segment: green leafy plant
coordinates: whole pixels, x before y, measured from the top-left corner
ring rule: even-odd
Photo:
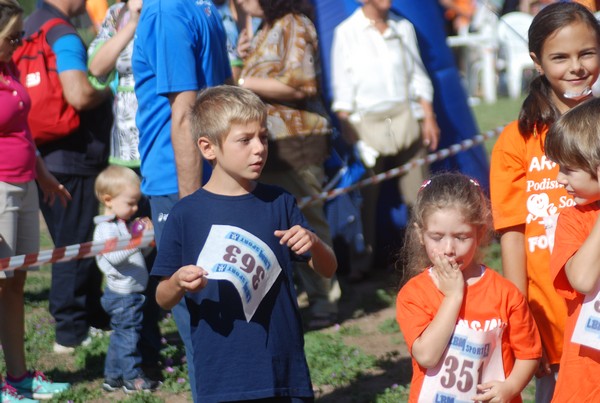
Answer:
[[[355,325],[350,325],[348,326],[340,326],[338,333],[342,336],[359,336],[363,333],[362,330],[359,326]]]
[[[378,395],[376,398],[375,403],[395,403],[405,401],[407,401],[409,392],[409,388],[401,385],[395,384],[385,389],[383,394]]]
[[[345,386],[356,380],[364,372],[374,367],[375,363],[375,357],[366,354],[356,347],[351,347],[344,344],[339,335],[335,335],[313,332],[305,334],[305,350],[312,380],[315,385]]]
[[[386,334],[395,334],[400,332],[399,327],[397,323],[395,318],[391,318],[384,320],[378,327],[378,329],[381,333]]]

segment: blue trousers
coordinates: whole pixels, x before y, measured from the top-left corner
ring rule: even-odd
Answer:
[[[106,288],[101,301],[103,308],[110,317],[110,322],[112,331],[105,361],[104,374],[105,378],[130,380],[136,378],[142,374],[140,367],[142,359],[138,346],[142,325],[145,296],[141,293],[121,294],[116,293]]]
[[[177,326],[180,336],[184,344],[186,353],[186,359],[188,366],[188,373],[193,400],[196,401],[195,376],[193,361],[193,347],[191,341],[191,337],[190,314],[183,298],[172,310],[173,317]],[[168,215],[172,207],[178,200],[178,196],[174,194],[163,196],[150,196],[149,198],[151,207],[152,217],[154,228],[156,245],[159,250],[162,233]]]

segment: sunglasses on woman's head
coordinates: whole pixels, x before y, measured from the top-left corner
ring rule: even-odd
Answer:
[[[25,31],[21,31],[17,33],[16,34],[6,38],[12,46],[18,46],[22,44],[23,38],[25,34]]]

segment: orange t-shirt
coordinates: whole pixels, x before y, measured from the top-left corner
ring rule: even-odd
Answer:
[[[100,26],[104,19],[107,13],[108,7],[107,0],[86,0],[86,10],[91,20],[96,28]]]
[[[591,12],[595,12],[596,10],[596,2],[592,0],[575,0],[576,2],[581,4],[587,7]]]
[[[502,336],[502,357],[505,376],[510,375],[516,359],[528,360],[541,358],[541,344],[537,328],[524,297],[513,284],[489,268],[485,268],[484,274],[479,281],[467,287],[457,322],[465,325],[474,330],[491,330],[503,325],[507,326]],[[412,279],[398,292],[396,308],[396,317],[410,352],[414,342],[430,324],[438,311],[444,296],[435,285],[428,271],[426,270]],[[413,374],[410,391],[409,402],[417,402],[427,370],[412,359]],[[521,402],[521,397],[517,396],[512,402]]]
[[[560,365],[560,369],[553,399],[553,402],[561,403],[568,402],[594,402],[600,400],[600,351],[571,342],[571,338],[584,300],[584,295],[574,290],[567,279],[564,268],[567,262],[579,249],[590,233],[600,213],[600,207],[595,203],[585,206],[578,206],[566,209],[560,215],[556,233],[555,246],[551,259],[551,272],[554,285],[557,291],[566,301],[568,312],[565,329],[563,354]]]
[[[528,298],[530,307],[539,329],[543,345],[551,364],[559,364],[562,351],[564,324],[567,313],[564,301],[555,291],[550,276],[550,247],[553,242],[552,237],[547,234],[547,228],[552,226],[552,219],[564,208],[574,205],[573,200],[556,180],[559,167],[545,157],[543,147],[546,131],[525,140],[518,130],[517,121],[508,124],[495,144],[491,158],[490,183],[492,209],[495,229],[499,230],[518,225],[525,225],[525,239],[526,265],[528,281]]]

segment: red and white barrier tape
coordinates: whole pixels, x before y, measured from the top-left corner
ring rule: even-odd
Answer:
[[[102,254],[129,249],[146,247],[151,245],[154,241],[154,230],[146,230],[139,236],[133,237],[130,235],[126,235],[109,239],[104,241],[95,241],[61,247],[51,250],[45,250],[30,254],[14,256],[0,259],[0,272],[11,271],[28,267],[39,266],[48,263],[62,262],[92,257]]]
[[[63,262],[91,257],[111,252],[150,246],[154,241],[154,234],[153,230],[147,230],[140,236],[133,237],[129,235],[113,238],[103,241],[95,241],[61,247],[51,250],[46,250],[35,253],[4,258],[0,258],[0,272],[6,272],[29,267],[34,267],[49,263]],[[348,187],[335,189],[321,193],[317,195],[301,199],[297,204],[302,208],[321,200],[327,200],[356,189],[382,182],[386,180],[403,174],[416,167],[443,159],[473,147],[497,135],[502,131],[503,127],[499,127],[428,155],[424,158],[416,159],[405,164],[369,178],[360,181]]]
[[[303,208],[321,200],[328,200],[334,198],[339,195],[367,186],[379,183],[384,181],[404,174],[414,168],[437,161],[441,160],[469,149],[497,135],[502,131],[504,127],[499,127],[485,133],[477,135],[470,139],[466,139],[461,142],[427,155],[426,157],[413,160],[405,164],[387,171],[365,179],[347,187],[335,189],[320,193],[316,195],[303,198],[298,201],[298,207]]]

